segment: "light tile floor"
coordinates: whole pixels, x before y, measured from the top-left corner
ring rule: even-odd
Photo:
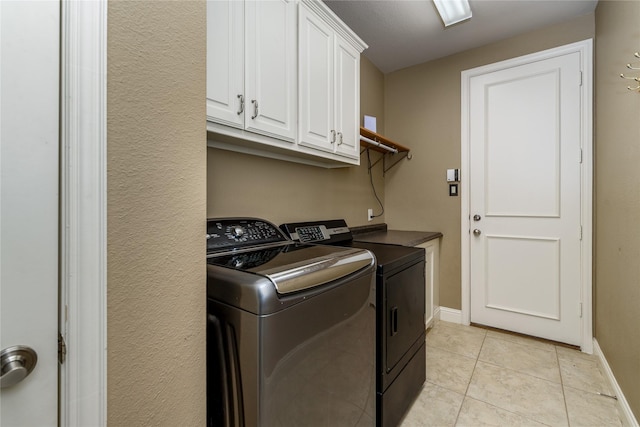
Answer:
[[[623,426],[616,399],[597,394],[612,394],[608,381],[602,372],[596,356],[584,354],[577,350],[517,335],[440,321],[428,331],[426,340],[427,350],[427,379],[421,393],[402,422],[400,427],[456,426]]]

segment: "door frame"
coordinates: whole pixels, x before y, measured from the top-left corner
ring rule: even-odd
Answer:
[[[65,363],[59,365],[59,426],[107,425],[107,312],[106,308],[107,272],[107,214],[106,157],[107,137],[106,128],[107,0],[61,1],[61,18],[60,145],[60,268],[59,330],[66,342],[67,354]]]
[[[581,217],[582,225],[581,258],[582,335],[581,351],[591,354],[593,350],[592,301],[592,281],[593,211],[593,97],[593,39],[588,39],[578,42],[463,71],[461,75],[461,166],[462,170],[461,187],[461,314],[462,324],[470,325],[470,308],[471,302],[470,279],[470,183],[468,171],[470,170],[470,83],[473,77],[567,54],[579,52],[580,56],[582,74],[581,97],[581,137],[582,157],[581,180]]]

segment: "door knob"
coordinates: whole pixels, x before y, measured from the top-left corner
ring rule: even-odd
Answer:
[[[474,229],[473,232],[474,235],[477,236],[481,235],[481,230],[478,229]]]
[[[475,221],[479,221],[481,220],[481,216],[477,214],[476,213],[473,217],[474,222]]]
[[[31,373],[37,362],[37,355],[35,351],[29,347],[20,345],[7,348],[0,352],[0,388],[5,388],[10,387],[20,382]]]

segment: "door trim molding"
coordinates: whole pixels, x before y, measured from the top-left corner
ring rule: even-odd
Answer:
[[[106,145],[107,141],[106,124],[107,0],[88,1],[61,1],[61,115],[60,262],[60,331],[67,344],[67,358],[60,368],[60,426],[107,425],[107,333],[106,290],[107,286]]]
[[[576,52],[580,53],[582,75],[581,98],[581,145],[582,149],[581,192],[581,214],[583,234],[581,248],[581,289],[583,310],[582,319],[582,352],[593,353],[592,298],[592,249],[593,229],[592,225],[593,185],[593,45],[592,38],[582,41],[495,63],[463,71],[461,75],[461,160],[462,176],[460,193],[461,201],[461,299],[462,324],[470,325],[470,195],[469,191],[470,149],[469,121],[470,81],[472,77],[509,68]]]

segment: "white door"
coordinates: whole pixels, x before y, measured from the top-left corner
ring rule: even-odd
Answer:
[[[58,1],[0,1],[0,350],[16,346],[26,346],[37,352],[37,362],[31,374],[16,384],[0,389],[0,426],[57,426],[58,404],[58,373],[57,350],[58,315],[58,171],[59,146],[58,135],[60,5]],[[7,377],[3,375],[2,380],[21,376],[20,360]]]
[[[470,155],[470,264],[471,322],[577,345],[582,344],[581,292],[581,53],[574,52],[472,77],[470,81],[469,145]]]

